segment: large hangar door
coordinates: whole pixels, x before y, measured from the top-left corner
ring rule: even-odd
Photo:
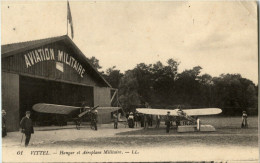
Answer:
[[[57,124],[57,119],[62,117],[58,115],[38,113],[33,111],[32,108],[33,105],[39,103],[46,103],[63,105],[78,106],[82,106],[83,103],[89,106],[93,106],[94,104],[93,87],[78,85],[59,82],[47,80],[28,77],[20,76],[20,120],[24,115],[26,110],[30,110],[32,113],[31,117],[34,122],[38,125],[53,125]],[[66,116],[62,118],[64,119],[71,118]]]

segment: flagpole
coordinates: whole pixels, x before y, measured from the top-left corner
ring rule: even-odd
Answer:
[[[67,15],[66,20],[67,18],[67,37],[68,35],[68,0],[67,1]]]
[[[73,39],[74,34],[72,33],[74,33],[73,30],[73,25],[71,12],[70,8],[69,1],[67,0],[67,36],[68,34],[68,27],[70,23],[71,33],[71,38]]]

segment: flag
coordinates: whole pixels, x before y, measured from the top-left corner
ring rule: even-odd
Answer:
[[[67,0],[67,17],[68,23],[70,24],[71,30],[71,32],[72,40],[74,35],[73,28],[72,15],[71,14],[69,2]]]

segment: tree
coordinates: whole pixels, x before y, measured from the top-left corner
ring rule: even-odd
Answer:
[[[256,92],[256,87],[254,85],[250,84],[250,86],[249,84],[246,90],[246,96],[245,94],[246,98],[245,96],[247,103],[247,107],[256,108],[257,106],[257,97],[255,96]]]
[[[240,115],[243,110],[247,111],[251,114],[257,114],[257,105],[258,87],[252,81],[242,77],[240,74],[222,74],[217,77],[213,77],[208,74],[201,74],[202,67],[196,66],[191,69],[188,69],[178,74],[178,67],[180,63],[172,59],[168,59],[166,66],[159,61],[153,64],[147,64],[143,63],[137,64],[135,68],[126,72],[123,74],[114,66],[106,70],[103,74],[105,79],[115,88],[119,88],[119,100],[123,107],[125,109],[129,111],[140,105],[148,102],[153,107],[163,107],[172,108],[176,106],[181,105],[186,108],[211,107],[218,107],[222,109],[224,115]],[[93,63],[98,67],[100,67],[97,59],[92,58]]]
[[[110,83],[113,88],[119,88],[119,84],[121,79],[124,75],[121,72],[120,74],[120,70],[116,70],[115,68],[117,67],[113,66],[112,68],[108,68],[105,73],[104,75],[103,73],[104,78]]]
[[[241,115],[242,110],[247,110],[250,108],[254,110],[257,110],[257,97],[255,93],[256,89],[256,87],[253,83],[253,82],[247,79],[243,78],[242,78],[240,74],[222,74],[218,77],[213,78],[214,86],[214,96],[215,106],[220,107],[223,109],[223,113],[227,115]]]
[[[176,98],[178,102],[179,103],[184,105],[188,107],[191,106],[201,106],[202,104],[201,96],[200,85],[199,81],[200,77],[199,75],[202,68],[199,66],[197,66],[192,69],[188,70],[184,70],[182,73],[178,74],[178,76],[176,82],[176,92],[177,96]]]
[[[152,75],[152,87],[154,92],[153,97],[154,97],[152,101],[157,105],[162,103],[167,106],[168,105],[173,105],[175,102],[175,81],[177,77],[177,73],[179,62],[178,62],[173,59],[168,59],[167,64],[169,65],[164,65],[160,62],[158,62],[152,65],[151,69]]]
[[[93,56],[87,60],[92,64],[92,66],[98,70],[102,68],[99,64],[99,60]]]
[[[198,76],[198,78],[200,86],[200,100],[201,106],[206,107],[212,107],[213,101],[213,97],[212,99],[213,95],[212,96],[213,92],[213,88],[214,86],[213,84],[212,77],[208,74],[204,74],[200,76]]]
[[[136,78],[133,72],[134,71],[127,71],[123,77],[122,78],[119,85],[119,100],[122,105],[123,108],[129,111],[131,110],[133,106],[136,106],[140,104],[140,101],[139,96],[137,91],[138,87],[138,83]]]
[[[179,63],[173,59],[169,59],[166,66],[161,63],[162,62],[157,62],[154,64],[149,64],[141,63],[136,66],[133,70],[128,71],[129,74],[131,71],[131,77],[137,82],[136,85],[136,91],[139,97],[139,100],[140,104],[145,104],[143,103],[147,102],[153,106],[162,104],[162,103],[166,105],[172,104],[174,100],[172,95],[174,91],[174,82],[177,76],[177,72]],[[123,89],[125,85],[121,84],[120,89]],[[126,79],[125,75],[122,79]]]
[[[140,102],[144,104],[146,102],[150,103],[151,101],[152,96],[151,95],[153,94],[151,89],[152,87],[152,81],[151,64],[149,65],[143,64],[145,63],[139,63],[133,70],[133,72],[135,76],[138,83],[138,86],[137,91],[139,95],[140,99]]]

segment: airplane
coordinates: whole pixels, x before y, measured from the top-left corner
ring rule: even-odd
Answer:
[[[200,121],[198,118],[198,116],[210,115],[214,115],[219,114],[223,111],[219,108],[211,108],[191,109],[184,109],[186,110],[178,109],[171,110],[167,109],[161,109],[143,108],[138,108],[135,110],[139,113],[150,115],[157,115],[166,116],[169,111],[169,115],[171,118],[171,122],[173,122],[175,121],[178,133],[179,132],[198,131],[215,131],[215,129],[213,126],[209,125],[201,125]],[[192,125],[181,126],[181,123],[179,122],[183,122],[185,124],[190,124]]]
[[[37,112],[42,113],[56,114],[63,115],[70,115],[75,117],[73,118],[72,118],[76,123],[76,128],[79,129],[81,118],[88,113],[93,113],[96,109],[98,112],[98,114],[102,114],[114,112],[115,111],[121,109],[120,107],[101,107],[97,106],[93,107],[87,107],[89,106],[81,107],[72,106],[62,105],[52,104],[42,103],[38,103],[34,105],[33,105],[32,109]],[[79,114],[77,113],[82,112]]]

